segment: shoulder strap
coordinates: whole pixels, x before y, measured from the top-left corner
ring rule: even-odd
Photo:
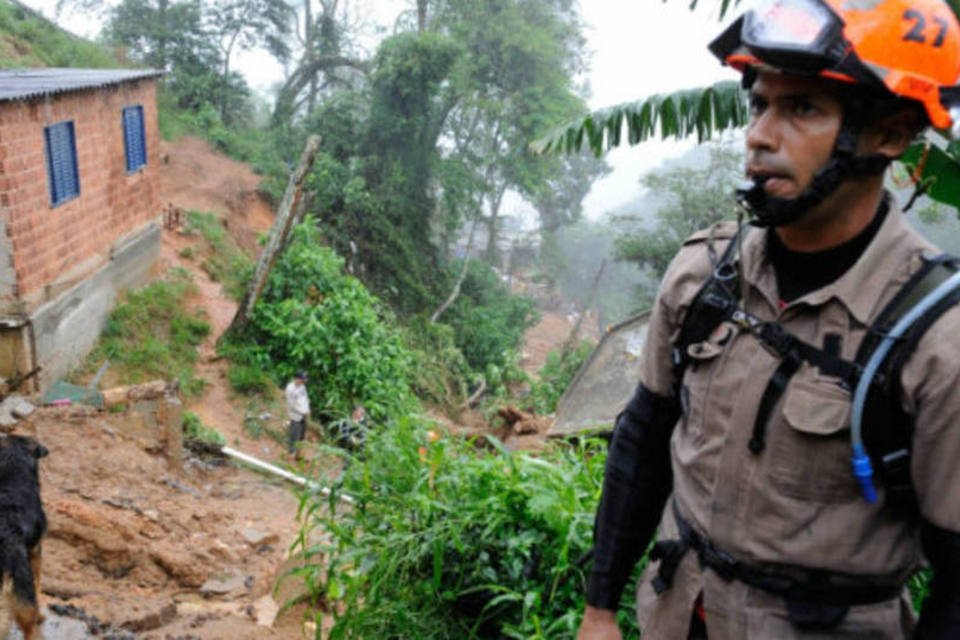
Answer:
[[[720,259],[715,265],[710,276],[697,293],[686,313],[679,333],[679,337],[673,348],[673,360],[675,383],[679,387],[684,372],[690,361],[687,350],[690,345],[706,340],[718,325],[726,319],[738,303],[740,294],[739,272],[735,264],[737,252],[744,233],[744,226],[739,227],[731,239]]]
[[[945,254],[924,261],[923,265],[884,308],[870,328],[857,353],[856,362],[870,379],[862,383],[868,386],[862,407],[855,402],[853,419],[863,426],[863,444],[886,490],[886,501],[889,506],[910,513],[916,514],[916,497],[910,474],[913,418],[904,412],[900,401],[902,393],[901,371],[925,333],[941,315],[960,301],[960,286],[955,286],[912,321],[898,336],[877,368],[866,367],[891,331],[938,288],[955,275],[960,268],[956,258]]]

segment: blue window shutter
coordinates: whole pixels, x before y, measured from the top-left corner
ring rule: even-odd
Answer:
[[[74,130],[73,121],[66,121],[49,126],[44,129],[47,157],[47,165],[51,203],[55,206],[78,195],[80,191]]]
[[[146,165],[146,152],[144,118],[142,105],[127,107],[123,109],[123,119],[126,165],[127,171],[132,172]]]

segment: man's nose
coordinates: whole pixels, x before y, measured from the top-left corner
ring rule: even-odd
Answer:
[[[768,108],[761,113],[754,115],[749,122],[746,133],[746,148],[749,150],[775,150],[777,146],[779,138],[779,125],[777,116],[774,109]]]

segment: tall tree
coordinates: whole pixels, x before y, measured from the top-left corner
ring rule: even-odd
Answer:
[[[626,228],[616,242],[618,258],[635,264],[650,277],[650,282],[657,283],[686,238],[694,232],[722,219],[729,219],[735,216],[735,206],[730,197],[730,187],[742,174],[742,155],[739,150],[720,144],[712,144],[704,148],[699,148],[700,156],[706,155],[706,162],[681,166],[668,166],[642,177],[641,182],[650,193],[661,197],[664,203],[655,211],[652,222],[648,211],[640,211],[620,217]],[[641,297],[646,302],[652,301],[653,287],[641,291]]]
[[[224,78],[221,74],[221,59],[212,34],[207,30],[201,3],[197,0],[122,0],[111,12],[103,31],[104,40],[113,45],[125,48],[132,59],[149,66],[167,71],[164,83],[171,91],[180,107],[197,111],[208,105],[227,105],[227,109],[238,113],[247,109],[248,89],[243,79],[233,72]]]
[[[227,98],[227,88],[231,71],[231,63],[236,52],[259,46],[264,48],[280,61],[285,63],[290,53],[287,38],[291,30],[292,11],[284,0],[220,0],[209,6],[206,17],[206,30],[217,38],[221,62],[221,77],[224,90],[220,103],[221,118],[228,123]]]
[[[540,222],[541,258],[547,267],[547,272],[552,274],[559,272],[560,260],[557,234],[561,228],[576,223],[581,219],[583,211],[583,201],[589,192],[595,180],[609,173],[611,169],[605,162],[585,153],[564,156],[559,162],[552,165],[553,171],[532,194],[531,201],[538,213]]]
[[[529,151],[528,143],[542,134],[558,119],[585,112],[583,100],[578,95],[572,79],[582,70],[583,37],[574,4],[566,0],[502,0],[478,3],[467,0],[448,0],[437,3],[431,24],[465,46],[468,53],[454,78],[452,89],[458,92],[456,107],[451,116],[446,136],[458,142],[452,152],[474,166],[483,188],[485,223],[487,227],[487,260],[496,262],[501,205],[507,192],[512,190],[530,199],[560,164],[551,159],[536,156]]]
[[[352,80],[358,76],[362,79],[370,70],[369,62],[352,40],[347,0],[315,0],[301,0],[297,18],[296,39],[298,46],[298,54],[292,69],[279,90],[274,110],[273,121],[274,126],[288,125],[298,113],[311,114],[317,106],[321,94],[352,87]]]

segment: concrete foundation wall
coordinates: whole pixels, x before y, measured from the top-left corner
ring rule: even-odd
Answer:
[[[93,347],[119,294],[124,290],[146,283],[160,251],[161,229],[154,221],[115,247],[108,262],[88,279],[75,286],[50,302],[43,305],[30,314],[35,350],[36,364],[42,366],[39,382],[41,389],[60,378],[81,361]]]

